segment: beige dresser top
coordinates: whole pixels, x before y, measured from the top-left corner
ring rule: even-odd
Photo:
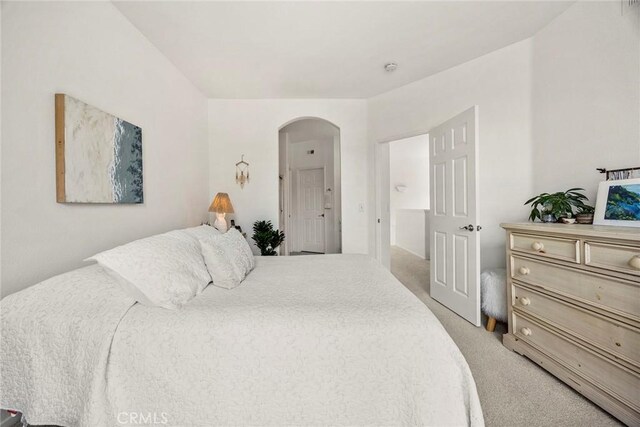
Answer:
[[[547,233],[560,234],[570,236],[595,237],[636,241],[640,242],[640,228],[630,227],[623,227],[575,224],[543,223],[503,223],[500,227],[511,230],[517,230],[525,232]]]

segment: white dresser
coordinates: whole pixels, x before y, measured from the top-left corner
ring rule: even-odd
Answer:
[[[527,223],[523,224],[501,224],[507,232],[507,253],[509,318],[508,333],[502,338],[505,346],[529,358],[628,425],[640,427],[640,229],[602,226]]]

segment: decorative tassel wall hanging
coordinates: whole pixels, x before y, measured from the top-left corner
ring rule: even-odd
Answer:
[[[250,164],[244,161],[244,155],[241,156],[241,161],[236,163],[236,183],[238,183],[243,190],[244,185],[250,181],[250,177],[248,168]]]

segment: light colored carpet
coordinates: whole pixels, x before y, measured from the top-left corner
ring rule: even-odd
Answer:
[[[499,323],[494,333],[489,333],[483,328],[477,328],[447,309],[429,296],[429,262],[422,259],[398,247],[391,247],[391,271],[404,285],[429,307],[443,325],[466,358],[475,379],[487,426],[525,426],[529,427],[542,426],[556,427],[565,426],[595,427],[618,426],[622,425],[614,418],[526,358],[508,350],[502,344],[502,334],[506,332],[506,325]]]

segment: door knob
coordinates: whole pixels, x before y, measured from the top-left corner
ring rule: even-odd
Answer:
[[[463,229],[471,232],[474,231],[474,226],[471,224],[467,225],[469,226],[463,226],[458,228],[462,230],[463,230]]]
[[[325,217],[325,216],[324,212],[323,214],[319,215],[319,217]]]

